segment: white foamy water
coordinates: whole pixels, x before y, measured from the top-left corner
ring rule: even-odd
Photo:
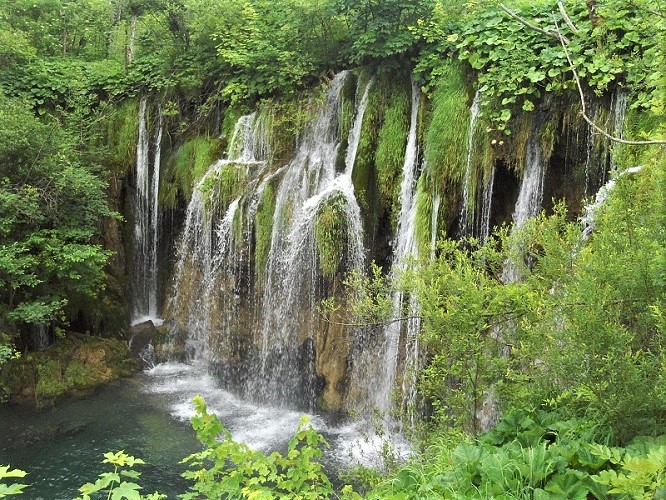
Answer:
[[[364,422],[345,423],[338,426],[328,424],[323,417],[299,411],[258,404],[244,400],[223,389],[215,377],[206,371],[205,366],[170,362],[159,364],[145,372],[148,381],[143,388],[144,392],[160,395],[165,401],[171,416],[178,421],[187,422],[195,413],[192,401],[195,396],[203,396],[209,412],[215,413],[232,435],[234,440],[244,443],[252,448],[266,452],[285,449],[296,430],[302,417],[307,415],[310,424],[318,432],[324,435],[332,448],[324,450],[324,462],[335,469],[352,465],[360,465],[382,468],[383,456],[388,448],[397,458],[406,458],[410,452],[409,445],[402,436],[378,436],[370,425]]]

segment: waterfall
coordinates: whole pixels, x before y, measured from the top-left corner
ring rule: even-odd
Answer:
[[[151,169],[150,154],[150,142],[147,123],[147,97],[142,97],[139,106],[139,126],[136,161],[136,188],[133,199],[134,229],[134,277],[132,318],[134,323],[157,318],[158,312],[157,298],[158,278],[159,208],[158,204],[161,145],[163,127],[161,110],[158,110],[155,136],[153,140],[153,160]]]
[[[229,340],[239,319],[237,313],[237,295],[241,280],[250,278],[243,273],[245,261],[249,258],[246,245],[236,244],[241,238],[238,233],[242,228],[236,222],[242,214],[243,204],[249,198],[239,195],[225,206],[219,205],[222,197],[220,178],[225,169],[232,169],[251,178],[248,187],[257,186],[257,181],[264,172],[269,151],[268,133],[270,126],[270,115],[253,113],[241,117],[237,122],[228,148],[227,157],[214,162],[194,187],[187,209],[184,226],[176,251],[177,261],[174,274],[171,297],[168,303],[169,313],[178,319],[188,332],[186,350],[189,357],[196,360],[207,362],[217,361],[222,356],[221,349],[232,349]],[[247,188],[251,200],[256,203],[256,194]]]
[[[611,105],[613,112],[612,128],[614,136],[623,140],[624,129],[624,125],[626,114],[628,93],[619,87],[618,87]],[[610,168],[611,172],[616,171],[617,167],[614,151],[619,146],[612,142],[610,146],[611,154],[611,163]],[[607,177],[604,175],[603,182],[607,182]]]
[[[418,169],[418,146],[417,141],[418,111],[421,94],[417,84],[412,81],[412,97],[410,126],[403,167],[400,195],[400,212],[394,246],[392,274],[395,276],[404,266],[409,258],[418,255],[415,239],[415,230],[416,200],[415,191]],[[367,383],[370,399],[381,414],[386,414],[391,408],[391,394],[395,387],[398,375],[401,326],[401,322],[392,322],[384,328],[382,346],[372,355],[383,364]],[[407,403],[413,402],[414,389],[409,372],[413,372],[418,356],[418,333],[420,326],[420,321],[415,313],[419,306],[411,299],[408,304],[411,319],[407,320],[406,328],[405,361],[403,371],[405,375],[403,387],[403,400]],[[402,317],[406,298],[402,292],[398,291],[392,295],[393,312],[396,317]]]
[[[470,111],[470,122],[467,136],[466,155],[466,160],[463,178],[463,196],[460,214],[460,235],[463,237],[475,235],[475,227],[476,198],[474,195],[474,188],[475,184],[474,180],[473,149],[476,124],[480,110],[481,93],[477,90],[474,97]]]
[[[523,177],[518,197],[513,214],[514,228],[519,228],[529,219],[538,215],[542,207],[542,202],[547,159],[543,158],[543,154],[540,139],[542,123],[536,122],[532,128],[526,150]],[[520,271],[513,262],[506,262],[503,270],[502,278],[505,283],[516,281],[520,276]],[[511,245],[520,246],[520,242],[515,242]],[[521,253],[522,249],[516,247],[517,253]]]
[[[150,227],[150,237],[152,245],[151,249],[150,266],[150,281],[148,295],[148,316],[152,318],[157,318],[158,314],[157,298],[158,280],[158,253],[159,231],[159,185],[160,179],[161,145],[163,130],[163,120],[161,108],[158,108],[158,117],[157,130],[154,142],[154,154],[152,176],[152,190],[151,195],[152,201]]]
[[[482,197],[482,205],[479,238],[482,243],[486,241],[491,231],[491,218],[492,198],[494,186],[495,172],[495,166],[493,165],[489,177],[484,186]]]
[[[310,405],[314,402],[312,334],[317,320],[316,309],[322,293],[314,228],[317,216],[328,203],[339,203],[345,218],[345,269],[362,269],[364,261],[363,234],[360,210],[353,188],[352,173],[364,114],[373,80],[357,87],[355,113],[347,142],[348,146],[344,171],[336,172],[336,165],[341,141],[339,136],[343,91],[350,73],[345,71],[335,76],[328,90],[325,104],[303,138],[294,158],[287,167],[277,192],[262,307],[259,346],[259,367],[248,382],[247,392],[261,399],[278,403],[285,401],[300,401]]]
[[[188,206],[182,235],[179,241],[169,311],[187,338],[185,350],[190,359],[202,361],[217,372],[223,382],[253,399],[280,405],[297,403],[313,406],[319,389],[315,366],[315,344],[319,329],[318,304],[331,287],[321,272],[315,228],[320,214],[331,205],[339,209],[344,242],[339,270],[363,269],[365,252],[360,208],[354,193],[352,174],[361,134],[361,127],[373,80],[357,84],[354,112],[344,152],[340,135],[345,88],[349,88],[351,72],[341,72],[332,80],[324,103],[298,143],[293,161],[278,169],[268,169],[270,114],[253,114],[238,119],[226,157],[212,165],[195,188]],[[256,216],[268,184],[275,188],[273,218],[265,266],[257,269],[254,256]],[[235,191],[238,195],[232,200],[220,188],[221,179],[228,177],[230,169],[238,169],[245,183]]]
[[[606,202],[618,179],[623,176],[634,174],[641,171],[643,167],[641,166],[637,166],[626,169],[620,172],[600,188],[596,194],[594,202],[591,203],[583,207],[583,214],[580,218],[583,225],[583,229],[581,237],[583,242],[589,239],[594,230],[595,226],[596,213]]]
[[[525,166],[519,194],[513,213],[513,221],[516,226],[520,226],[527,220],[537,215],[541,209],[545,176],[546,164],[542,157],[542,153],[538,128],[533,129],[528,142],[525,160]]]

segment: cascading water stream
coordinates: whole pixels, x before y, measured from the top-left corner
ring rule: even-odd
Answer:
[[[547,163],[542,156],[542,150],[540,142],[539,126],[534,126],[528,141],[525,159],[525,167],[518,197],[513,214],[513,228],[519,228],[529,219],[535,217],[541,211],[546,167]],[[514,262],[506,262],[502,274],[502,279],[506,284],[515,281],[520,277],[520,272]]]
[[[227,157],[212,164],[194,188],[186,213],[184,228],[177,249],[177,258],[171,298],[168,305],[170,313],[181,321],[188,332],[187,350],[190,358],[205,362],[216,360],[218,354],[211,337],[221,321],[224,336],[228,336],[232,317],[235,311],[234,298],[229,299],[229,295],[235,293],[241,260],[247,257],[247,251],[240,249],[236,242],[235,223],[242,209],[243,196],[237,197],[226,206],[219,206],[220,193],[220,175],[224,169],[247,169],[255,186],[257,178],[263,173],[269,153],[266,116],[253,113],[239,118],[229,145]],[[228,287],[223,290],[221,279]],[[220,223],[216,223],[216,218],[221,215]],[[217,319],[217,324],[213,320],[213,314]]]
[[[544,184],[546,163],[543,161],[540,142],[539,135],[533,131],[528,142],[525,163],[525,169],[518,198],[515,207],[513,214],[513,221],[515,226],[521,226],[524,222],[538,214],[541,208]]]
[[[475,224],[476,202],[473,174],[475,169],[473,163],[474,139],[476,128],[476,124],[480,110],[481,93],[477,90],[472,103],[470,111],[470,120],[467,138],[466,150],[467,154],[463,179],[463,196],[460,217],[460,235],[463,237],[475,235]]]
[[[134,324],[148,319],[157,320],[158,312],[157,293],[158,283],[159,208],[158,201],[162,131],[163,127],[161,110],[158,109],[157,121],[153,143],[154,151],[152,166],[150,160],[150,143],[147,122],[147,97],[142,97],[139,106],[139,126],[136,163],[136,188],[133,200],[134,214],[134,277],[132,319]]]
[[[481,243],[485,242],[490,234],[491,230],[491,219],[492,199],[494,186],[495,172],[495,167],[494,164],[491,170],[489,178],[485,183],[482,195],[482,205],[479,236]]]
[[[613,110],[613,116],[612,125],[615,137],[623,139],[624,128],[624,124],[626,116],[627,103],[628,95],[626,91],[619,87],[618,87],[611,106]],[[615,144],[611,144],[611,160],[610,171],[613,172],[617,169],[617,165],[613,151]],[[604,174],[603,183],[607,182],[607,176]]]
[[[150,287],[148,297],[148,316],[152,318],[158,318],[157,292],[158,286],[158,254],[159,232],[159,192],[161,157],[161,145],[163,130],[163,120],[161,108],[158,108],[158,119],[157,130],[154,145],[155,152],[153,161],[152,182],[152,194],[151,192],[152,203],[150,235],[152,245],[150,263]]]
[[[403,167],[400,196],[400,213],[394,247],[392,275],[395,275],[406,263],[409,258],[417,256],[415,231],[416,198],[415,194],[418,166],[418,147],[417,140],[418,112],[421,93],[418,85],[413,81],[410,126]],[[383,342],[378,353],[373,355],[384,363],[368,382],[371,401],[382,414],[387,415],[391,408],[391,395],[395,388],[398,375],[401,322],[393,322],[386,326],[383,332]],[[411,314],[406,326],[405,364],[402,372],[406,374],[415,368],[418,357],[418,332],[421,324],[416,314]],[[405,297],[402,292],[395,292],[392,297],[393,311],[396,316],[402,316]],[[413,402],[413,388],[409,382],[410,377],[406,375],[403,390],[403,398],[406,403]],[[409,310],[413,313],[419,306],[410,299]]]
[[[582,242],[587,241],[594,231],[596,215],[597,211],[605,204],[617,181],[620,177],[637,173],[641,171],[643,167],[641,165],[624,170],[611,179],[599,189],[595,196],[595,201],[583,207],[583,215],[579,218],[584,226],[581,237]]]
[[[328,91],[326,102],[298,149],[295,157],[286,170],[277,192],[263,298],[258,377],[251,377],[248,384],[248,392],[262,399],[278,403],[292,401],[298,401],[310,404],[314,403],[312,335],[317,320],[316,311],[322,281],[319,270],[315,230],[317,216],[328,203],[339,203],[345,220],[345,270],[361,269],[364,261],[363,234],[360,208],[356,199],[351,176],[360,139],[361,125],[369,97],[372,80],[356,90],[356,109],[349,135],[344,172],[336,172],[336,164],[341,141],[339,135],[343,94],[343,90],[350,73],[346,71],[335,76]]]

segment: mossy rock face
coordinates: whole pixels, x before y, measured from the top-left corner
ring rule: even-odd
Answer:
[[[173,319],[168,319],[161,325],[156,328],[152,341],[154,347],[157,362],[173,361],[184,362],[191,358],[192,353],[188,351],[187,341],[190,334]]]
[[[29,353],[3,367],[0,371],[0,378],[9,390],[9,397],[17,402],[34,404],[39,407],[51,404],[61,396],[85,394],[102,384],[124,377],[130,376],[140,368],[140,362],[132,356],[126,343],[120,340],[94,337],[71,332],[44,351]]]
[[[339,269],[342,261],[346,244],[346,231],[344,207],[345,200],[337,196],[322,208],[317,216],[314,230],[319,264],[322,274],[327,277],[331,278],[335,276]]]

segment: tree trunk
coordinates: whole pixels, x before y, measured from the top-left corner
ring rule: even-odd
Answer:
[[[596,0],[586,0],[586,3],[588,11],[589,18],[592,24],[592,27],[595,28],[598,26],[599,21],[597,11],[597,4]]]
[[[137,28],[137,16],[133,15],[130,21],[129,27],[129,33],[126,26],[126,33],[125,56],[125,69],[127,70],[128,66],[132,63],[135,55],[135,40]]]

